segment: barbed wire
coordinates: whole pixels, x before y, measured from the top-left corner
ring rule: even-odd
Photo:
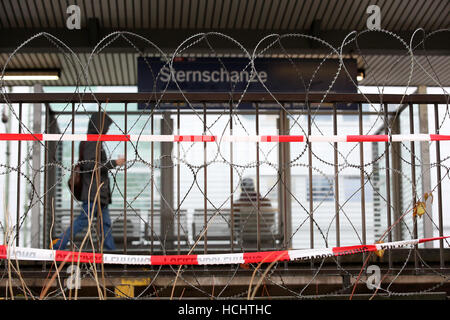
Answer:
[[[379,29],[350,32],[337,48],[321,38],[299,33],[271,34],[260,39],[253,50],[248,50],[237,40],[225,34],[217,32],[197,33],[182,41],[171,54],[166,53],[151,40],[130,31],[117,31],[104,36],[94,47],[84,64],[77,54],[63,40],[45,32],[38,33],[20,44],[7,58],[2,68],[0,90],[3,102],[24,132],[33,133],[17,114],[14,105],[9,100],[3,76],[14,59],[26,46],[40,38],[48,40],[62,55],[65,61],[76,73],[76,81],[73,93],[79,102],[65,104],[48,126],[65,123],[60,138],[55,144],[62,147],[64,137],[75,119],[65,120],[60,116],[71,107],[74,113],[92,113],[86,108],[84,100],[86,96],[92,97],[99,110],[107,113],[108,105],[98,99],[92,87],[89,71],[95,63],[95,59],[117,40],[123,39],[145,63],[154,80],[151,94],[127,131],[112,118],[112,129],[124,135],[136,128],[140,130],[137,141],[127,141],[135,158],[125,160],[125,165],[110,171],[113,192],[123,199],[127,213],[131,212],[151,232],[152,246],[157,242],[163,255],[171,250],[167,247],[168,235],[153,229],[147,217],[142,215],[140,205],[134,205],[149,188],[156,192],[159,202],[171,206],[155,179],[155,172],[165,169],[182,168],[192,175],[192,179],[170,214],[175,226],[189,196],[197,192],[203,197],[209,210],[206,222],[198,234],[191,237],[188,226],[180,224],[180,237],[187,243],[183,249],[190,253],[196,251],[201,239],[213,224],[227,224],[229,228],[234,223],[225,212],[226,207],[236,195],[241,184],[251,170],[265,167],[273,170],[275,180],[260,197],[267,200],[277,188],[284,190],[293,205],[297,205],[305,216],[301,221],[293,222],[293,232],[278,246],[283,249],[299,235],[308,221],[317,229],[325,247],[329,247],[332,227],[341,214],[345,217],[344,223],[350,228],[357,241],[363,245],[362,235],[344,207],[368,184],[379,206],[388,205],[390,210],[397,210],[380,188],[380,171],[395,175],[415,187],[428,172],[423,170],[416,177],[415,182],[404,170],[378,165],[392,148],[393,129],[386,112],[387,104],[382,103],[384,91],[395,65],[403,58],[409,58],[409,72],[399,105],[403,103],[413,78],[413,72],[421,72],[441,89],[447,100],[445,112],[436,130],[443,128],[450,116],[448,105],[449,95],[427,55],[426,61],[431,70],[427,70],[416,58],[414,51],[419,48],[426,52],[426,42],[429,37],[448,30],[439,30],[428,34],[422,29],[416,30],[409,41],[388,30]],[[353,163],[351,158],[357,144],[345,152],[334,143],[327,144],[338,159],[333,162],[320,151],[313,151],[309,136],[313,128],[322,136],[327,135],[317,117],[339,76],[344,76],[364,98],[375,114],[368,126],[364,125],[364,134],[371,134],[376,128],[384,127],[389,138],[384,150],[361,162]],[[217,114],[208,114],[210,124],[204,122],[205,116],[188,98],[182,86],[174,75],[177,59],[186,55],[198,45],[206,45],[212,58],[230,75],[223,56],[214,48],[213,41],[220,39],[241,52],[240,57],[248,60],[242,71],[249,70],[250,75],[241,92],[236,90],[238,82],[229,77],[230,106],[217,109]],[[286,114],[288,121],[288,132],[299,130],[306,138],[304,146],[294,150],[286,163],[274,162],[271,158],[278,150],[276,145],[266,150],[258,143],[255,150],[264,159],[230,159],[223,138],[228,130],[232,133],[241,130],[250,137],[250,130],[239,111],[252,82],[257,82],[272,99],[271,103]],[[176,152],[148,161],[148,155],[140,154],[138,149],[141,137],[149,126],[154,130],[154,116],[163,111],[164,96],[169,90],[169,83],[173,83],[182,97],[187,108],[204,126],[202,134],[218,136],[208,147],[209,153],[202,162],[193,155],[196,142],[185,145],[178,143]],[[66,165],[53,153],[40,168],[31,167],[32,153],[37,144],[46,153],[51,150],[43,141],[35,141],[33,146],[26,146],[27,152],[16,167],[0,163],[2,177],[15,172],[26,181],[31,191],[18,225],[10,225],[0,222],[6,244],[15,243],[34,206],[43,206],[46,198],[63,185],[72,200],[71,190],[64,186],[77,164]],[[404,50],[404,54],[394,57],[384,83],[373,74],[366,74],[382,85],[377,86],[381,103],[372,103],[366,94],[362,92],[345,63],[346,52],[351,47],[367,71],[370,65],[358,44],[359,38],[379,33],[397,41]],[[255,63],[273,49],[280,50],[284,59],[290,63],[303,87],[298,89],[306,94],[304,106],[309,115],[306,122],[303,113],[296,115],[294,110],[277,100],[276,96],[261,78]],[[438,268],[432,267],[413,246],[399,269],[389,269],[395,275],[385,288],[378,288],[383,294],[406,296],[434,291],[448,282],[448,276]],[[283,262],[276,262],[268,272],[251,263],[247,268],[290,296],[301,299],[318,299],[346,292],[362,280],[333,257],[337,274],[345,274],[356,281],[325,294],[304,294],[324,269],[325,259],[316,264],[310,279],[298,292],[283,280]],[[203,289],[195,271],[191,273],[196,283],[190,282],[183,274],[191,268],[167,266],[174,278],[156,290],[153,286],[163,267],[148,272],[153,276],[152,280],[135,299],[154,297],[176,284],[178,277],[188,286],[206,298],[227,299],[244,297],[250,294],[248,289],[230,296],[223,297],[241,267],[237,265],[217,296]],[[325,181],[325,193],[320,201],[314,201],[313,211],[304,206],[301,197],[283,177],[283,169],[288,168],[305,168]],[[442,278],[441,282],[415,292],[395,292],[390,288],[406,269],[413,251],[427,271]],[[215,165],[227,166],[236,178],[228,196],[218,202],[208,196],[199,175]],[[301,39],[315,42],[326,50],[308,80],[283,41]],[[401,147],[395,155],[407,168],[440,167],[447,172],[430,190],[421,190],[433,194],[438,186],[448,180],[449,168],[444,164],[450,155],[445,155],[441,162],[425,163],[404,143],[399,141]],[[336,70],[319,103],[312,106],[309,97],[313,84],[325,62],[331,60],[338,62]],[[132,198],[126,197],[118,178],[125,171],[140,166],[150,171],[151,175],[140,179],[140,188]],[[345,199],[334,190],[335,181],[348,169],[360,169],[363,183]],[[414,231],[406,220],[417,201],[425,197],[415,189],[411,199],[400,214],[401,219],[390,226],[386,224],[384,236],[377,240],[382,241],[399,223],[407,236],[414,237]],[[328,198],[334,198],[337,202],[336,213],[329,215],[328,224],[324,227],[316,217]],[[41,186],[35,186],[36,177],[54,168],[60,173],[56,181],[41,193]],[[156,72],[147,58],[152,50],[163,61],[161,69]],[[171,70],[170,79],[158,91],[156,85],[161,79],[162,67]],[[247,195],[254,215],[259,209],[260,203],[243,190],[242,194]],[[47,299],[65,296],[66,289],[49,292]],[[428,209],[423,217],[430,220],[435,230],[440,228]],[[11,265],[2,261],[5,267],[1,279],[10,277]],[[86,268],[82,276],[98,281],[91,269]],[[94,163],[97,169],[101,165],[91,160],[79,160],[81,167]],[[113,225],[125,220],[125,212],[114,217]],[[240,253],[249,250],[243,242],[237,242]],[[115,154],[119,143],[111,151],[108,144],[104,144],[109,155]],[[242,226],[250,225],[252,216],[248,214]],[[400,116],[398,107],[391,120],[397,120]],[[94,227],[91,235],[99,239],[100,235]],[[333,174],[326,173],[326,168],[336,168]],[[422,37],[418,44],[412,45],[420,33]],[[32,173],[27,175],[21,167],[28,167]],[[276,242],[277,234],[271,233],[271,240]],[[30,294],[21,287],[16,287],[25,295]],[[81,170],[80,174],[91,174],[92,171]],[[31,297],[39,299],[39,294],[33,292]],[[415,160],[414,164],[406,158],[410,155]],[[113,295],[113,291],[105,286],[104,290]],[[237,93],[239,97],[236,102],[231,98]],[[148,252],[150,245],[145,244],[143,250]],[[73,244],[77,250],[87,249]],[[172,126],[164,116],[165,125]],[[109,287],[114,286],[108,276]],[[261,215],[262,223],[268,222]],[[312,156],[310,160],[306,159],[308,153]],[[314,190],[308,190],[312,198]],[[75,199],[78,208],[81,203]],[[142,128],[137,128],[143,120]]]

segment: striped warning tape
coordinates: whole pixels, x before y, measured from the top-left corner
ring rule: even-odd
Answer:
[[[268,263],[276,261],[284,261],[307,260],[314,258],[318,259],[335,256],[349,255],[367,252],[373,252],[392,248],[409,247],[426,242],[449,238],[449,236],[441,237],[408,240],[368,245],[359,245],[330,248],[274,251],[218,254],[188,255],[135,255],[91,253],[29,248],[1,245],[0,248],[0,259],[4,259],[34,261],[72,261],[86,263],[122,264],[133,265],[219,265],[253,263]]]
[[[212,142],[216,141],[231,142],[327,142],[385,142],[430,141],[450,141],[450,135],[434,134],[417,134],[375,135],[331,135],[329,136],[315,135],[306,136],[302,135],[278,135],[228,136],[196,135],[124,135],[106,134],[102,135],[96,134],[37,134],[1,133],[0,140],[21,141],[130,141],[153,142]]]

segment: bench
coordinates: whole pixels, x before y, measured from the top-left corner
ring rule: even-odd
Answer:
[[[214,209],[207,209],[206,213],[207,215],[207,231],[206,229],[207,246],[213,248],[230,248],[231,230],[230,213],[230,209],[222,209],[218,210]],[[195,242],[199,240],[196,246],[199,249],[205,245],[205,236],[204,209],[194,209],[192,227],[193,241]]]
[[[144,238],[146,242],[151,241],[156,245],[161,245],[161,240],[174,242],[176,246],[178,239],[178,213],[176,210],[173,215],[173,236],[161,235],[161,216],[159,208],[153,210],[153,229],[152,226],[152,214],[151,210],[147,210],[147,219],[145,224],[144,233]],[[190,231],[189,233],[187,218],[187,212],[184,208],[179,211],[180,229],[180,241],[185,247],[187,244],[187,239],[189,239]]]
[[[257,209],[252,207],[244,208],[245,207],[234,208],[233,217],[234,226],[233,235],[233,246],[237,248],[252,249],[256,248],[257,240],[257,219],[256,215]],[[206,235],[208,248],[216,249],[227,248],[231,247],[231,209],[207,209],[207,223],[208,223]],[[260,232],[261,246],[268,248],[275,248],[279,237],[277,219],[277,208],[260,206]],[[194,243],[200,237],[205,229],[204,216],[204,209],[196,209],[194,213],[192,226]],[[203,236],[198,242],[197,247],[201,247],[205,246],[204,233]]]
[[[257,243],[258,235],[258,223],[257,208],[251,205],[240,205],[234,212],[233,217],[235,232],[239,244],[246,248],[250,247],[255,248]],[[277,210],[278,209],[266,206],[261,206],[259,209],[259,233],[261,246],[267,248],[274,248],[277,240],[278,240],[278,223]]]

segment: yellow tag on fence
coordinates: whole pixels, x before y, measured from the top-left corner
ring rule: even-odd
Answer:
[[[424,200],[423,202],[421,201],[416,202],[416,204],[413,210],[413,216],[416,217],[416,216],[420,217],[426,213],[426,201],[428,201],[428,198],[432,198],[430,200],[431,204],[433,201],[433,196],[431,192],[429,194],[428,192],[424,194]]]
[[[378,250],[374,252],[378,257],[382,258],[384,254],[385,250],[384,249],[382,250]],[[375,243],[380,244],[378,243],[383,243],[383,241],[378,241]]]
[[[414,208],[413,215],[413,216],[417,216],[421,217],[426,211],[426,204],[423,202],[417,202]]]

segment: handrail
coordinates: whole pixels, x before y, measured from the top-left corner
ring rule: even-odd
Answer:
[[[144,92],[134,93],[94,93],[87,92],[83,93],[13,93],[1,94],[0,101],[11,103],[75,103],[79,102],[90,103],[102,102],[117,103],[132,102],[137,103],[154,102],[160,99],[160,102],[186,102],[186,100],[193,103],[205,102],[226,103],[232,101],[268,103],[273,103],[277,101],[281,103],[294,102],[327,103],[385,103],[440,104],[448,104],[450,101],[450,95],[440,94],[412,94],[408,95],[396,94],[362,94],[350,93],[346,94],[338,93],[330,93],[326,95],[322,93],[245,93],[243,96],[242,93],[175,93],[171,92],[161,93]]]

